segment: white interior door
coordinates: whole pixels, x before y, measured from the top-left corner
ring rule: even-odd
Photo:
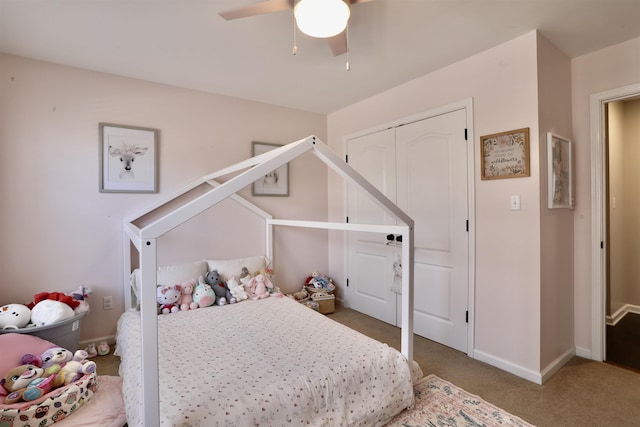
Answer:
[[[466,111],[463,109],[348,140],[347,149],[349,164],[357,170],[415,220],[414,307],[414,327],[417,334],[465,352],[467,351],[467,332],[469,240],[467,228],[468,212],[466,118]],[[398,246],[388,245],[385,236],[372,233],[349,233],[348,267],[349,289],[348,296],[350,306],[354,309],[394,325],[401,325],[401,297],[394,292],[394,262],[398,261],[401,250]],[[348,194],[348,214],[351,222],[380,223],[391,223],[377,207],[351,188]]]
[[[469,241],[467,227],[468,214],[467,165],[467,144],[464,134],[467,114],[463,109],[396,128],[397,163],[397,205],[416,221],[414,232],[414,311],[414,327],[417,334],[467,353],[467,330]],[[400,325],[401,305],[398,301],[397,321]]]
[[[349,232],[348,250],[349,303],[351,308],[389,323],[396,324],[396,294],[392,291],[393,271],[392,249],[386,245],[386,237],[378,233]],[[349,140],[347,150],[350,165],[367,179],[379,190],[394,202],[396,198],[395,132],[392,128],[377,133]],[[348,202],[348,216],[350,222],[369,224],[395,224],[394,220],[372,202],[369,196],[349,185]]]

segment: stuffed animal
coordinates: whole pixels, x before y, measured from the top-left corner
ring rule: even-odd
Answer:
[[[194,301],[192,295],[196,284],[195,280],[190,280],[192,281],[185,282],[181,284],[182,292],[181,296],[178,302],[180,309],[184,311],[188,310],[192,310],[198,308],[198,304]]]
[[[71,296],[60,292],[42,292],[34,295],[34,300],[27,306],[31,309],[40,302],[46,300],[60,301],[61,302],[68,305],[72,309],[76,308],[81,304]]]
[[[227,286],[230,290],[231,294],[237,301],[241,301],[247,299],[248,295],[244,288],[244,284],[240,284],[234,274],[227,282]]]
[[[242,267],[240,277],[239,275],[239,280],[241,284],[245,285],[245,289],[247,289],[247,286],[252,277],[253,277],[251,273],[249,272],[247,267]]]
[[[85,349],[88,355],[88,358],[92,358],[97,356],[98,354],[95,343],[90,343]]]
[[[220,306],[229,303],[234,303],[237,301],[232,295],[225,283],[220,277],[218,271],[214,269],[209,272],[205,277],[205,282],[210,285],[216,296],[215,304]]]
[[[46,299],[35,304],[31,311],[31,322],[37,326],[49,325],[75,316],[75,313],[71,307],[65,303],[57,300],[52,300]]]
[[[171,286],[157,286],[157,301],[160,306],[160,312],[163,314],[173,313],[178,312],[180,308],[177,304],[181,296],[181,285],[175,285]]]
[[[317,289],[324,289],[330,291],[335,291],[335,286],[330,278],[321,273],[317,272],[314,272],[306,279],[305,284],[311,286]]]
[[[274,287],[268,277],[262,274],[258,274],[249,281],[249,288],[248,290],[251,295],[253,300],[262,299],[270,296],[270,292],[269,289],[273,289]]]
[[[207,307],[213,305],[215,302],[216,296],[212,289],[208,284],[204,282],[204,277],[200,276],[197,284],[194,290],[193,294],[193,298],[194,302],[198,304],[199,307]]]
[[[110,352],[110,347],[107,341],[102,341],[98,346],[98,347],[97,351],[100,356],[108,355]]]
[[[29,354],[22,356],[22,363],[28,362],[47,370],[57,366],[59,367],[56,373],[59,377],[59,382],[66,385],[76,381],[81,378],[84,374],[96,372],[96,366],[95,362],[87,360],[88,356],[88,352],[84,350],[79,350],[74,353],[62,347],[53,347],[46,350],[38,357]]]
[[[10,370],[0,382],[7,392],[4,402],[6,404],[11,404],[22,401],[31,401],[39,398],[53,389],[63,385],[61,378],[56,373],[56,369],[47,370],[31,364],[24,364]]]
[[[0,328],[5,330],[8,329],[14,329],[23,328],[29,324],[31,317],[31,310],[26,305],[20,304],[8,304],[0,307]]]
[[[89,312],[90,309],[88,301],[89,296],[92,294],[92,290],[89,288],[81,285],[77,290],[66,294],[70,296],[79,303],[75,309],[74,307],[74,312],[77,314],[84,312]]]

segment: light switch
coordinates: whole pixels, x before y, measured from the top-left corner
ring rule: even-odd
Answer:
[[[520,210],[521,208],[521,203],[520,196],[518,195],[512,195],[511,198],[511,210]]]

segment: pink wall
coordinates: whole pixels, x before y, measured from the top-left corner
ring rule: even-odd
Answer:
[[[573,211],[569,209],[548,209],[547,131],[571,139],[571,63],[567,56],[542,36],[538,34],[538,106],[540,133],[539,137],[540,155],[540,219],[541,229],[540,242],[541,256],[540,273],[541,311],[540,315],[541,329],[540,368],[544,370],[557,359],[572,356],[574,348],[573,301],[573,224]]]
[[[574,229],[574,243],[575,257],[574,261],[575,287],[575,344],[579,351],[585,355],[590,355],[592,344],[591,336],[592,330],[592,286],[591,261],[592,239],[591,190],[590,109],[590,96],[597,93],[640,83],[640,37],[572,60],[572,90],[573,136],[575,142],[576,190],[576,203]]]
[[[0,197],[2,201],[0,257],[1,304],[30,301],[36,292],[71,291],[83,283],[93,289],[91,314],[83,321],[81,341],[114,335],[116,322],[123,309],[122,271],[122,221],[126,217],[140,211],[169,192],[175,191],[206,174],[251,156],[251,141],[288,143],[312,134],[326,139],[326,116],[62,66],[0,54]],[[159,194],[107,194],[98,192],[98,126],[100,122],[159,128]],[[194,260],[211,257],[231,257],[263,253],[264,236],[250,219],[221,205],[221,221],[211,226],[202,218],[167,237],[170,244],[159,242],[160,264]],[[290,165],[290,198],[267,197],[251,199],[260,207],[280,217],[325,220],[327,212],[326,168],[312,156],[305,156]],[[285,291],[297,291],[309,273],[327,268],[326,232],[277,229],[275,233],[276,273],[280,273],[279,283]],[[102,298],[107,295],[114,296],[114,310],[102,310]],[[243,194],[250,197],[249,188]]]
[[[539,373],[540,359],[540,232],[539,221],[540,207],[538,159],[539,151],[536,52],[537,34],[533,32],[440,70],[409,82],[332,114],[328,118],[329,143],[336,152],[343,152],[342,136],[468,98],[473,97],[474,118],[475,182],[476,205],[472,209],[476,219],[475,276],[475,356],[525,375]],[[526,178],[480,181],[479,136],[524,127],[530,127],[532,174]],[[329,216],[337,220],[344,217],[342,180],[329,173]],[[343,236],[337,233],[330,236],[330,275],[344,277]],[[510,195],[521,195],[522,211],[510,211]]]

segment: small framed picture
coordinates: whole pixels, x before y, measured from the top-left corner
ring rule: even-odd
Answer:
[[[524,177],[530,176],[529,143],[529,128],[524,128],[480,137],[481,159],[481,179],[486,180]]]
[[[116,192],[157,193],[157,157],[158,131],[154,129],[101,123],[99,125],[100,178],[99,192]]]
[[[288,163],[263,176],[262,178],[254,182],[252,186],[252,196],[289,196],[289,174]],[[281,146],[277,144],[264,143],[260,142],[253,142],[253,157],[267,152]]]
[[[550,209],[555,208],[573,208],[572,155],[572,146],[571,141],[558,135],[548,132],[547,137],[548,180],[548,206]]]

